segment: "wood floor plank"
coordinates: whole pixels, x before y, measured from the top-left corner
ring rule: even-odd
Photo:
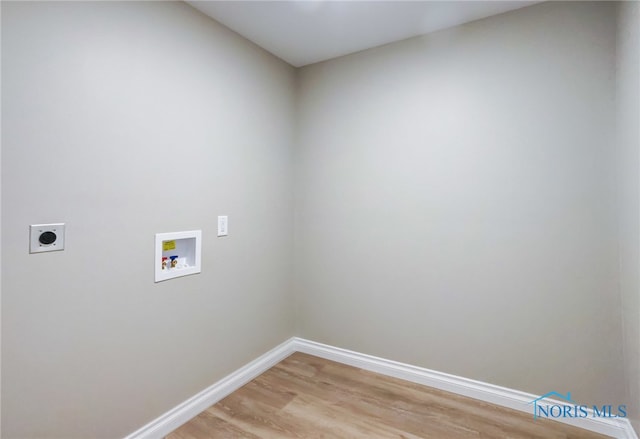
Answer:
[[[261,438],[266,439],[309,438],[340,438],[473,439],[486,438],[539,439],[601,439],[605,436],[547,419],[533,419],[531,415],[429,387],[382,375],[301,353],[295,353],[168,435],[167,439]]]

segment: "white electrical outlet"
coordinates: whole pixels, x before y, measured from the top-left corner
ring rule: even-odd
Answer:
[[[228,216],[218,216],[218,225],[217,223],[218,229],[218,237],[225,236],[229,235],[228,234]]]
[[[65,234],[65,223],[56,223],[54,224],[39,224],[30,226],[30,253],[37,253],[64,250]]]

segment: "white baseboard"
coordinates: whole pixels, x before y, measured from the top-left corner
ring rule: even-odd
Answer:
[[[185,401],[126,437],[125,439],[161,439],[209,407],[241,387],[278,363],[293,353],[294,339],[289,339],[283,343],[220,380],[201,392]]]
[[[427,369],[393,361],[294,337],[285,342],[229,375],[125,438],[126,439],[158,439],[168,434],[210,406],[214,404],[296,351],[309,354],[385,375],[398,378],[524,412],[534,415],[530,403],[539,396],[531,394]],[[556,421],[565,423],[620,439],[639,439],[627,418],[598,418],[590,416],[586,418],[557,418]],[[563,403],[547,400],[551,403]]]
[[[533,414],[532,407],[529,403],[539,396],[494,385],[414,366],[302,339],[293,338],[294,350],[331,360],[381,374],[398,378],[505,407]],[[595,418],[590,415],[588,418],[559,418],[554,420],[621,439],[638,439],[628,419]],[[549,399],[550,403],[563,404]]]

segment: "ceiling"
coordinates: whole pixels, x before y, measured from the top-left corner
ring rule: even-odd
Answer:
[[[315,0],[279,1],[237,1],[186,1],[191,5],[275,55],[292,65],[298,67],[435,31],[531,5],[540,1],[337,1]]]

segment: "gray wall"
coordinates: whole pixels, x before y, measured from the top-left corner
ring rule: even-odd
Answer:
[[[2,3],[2,145],[3,257],[2,276],[2,438],[112,438],[125,436],[291,336],[294,331],[291,305],[292,195],[292,164],[294,69],[182,3],[151,2]],[[154,233],[193,229],[203,230],[203,273],[154,285]],[[67,222],[67,247],[64,252],[28,255],[28,224],[59,221]],[[216,239],[216,215],[229,214],[230,237]]]
[[[617,115],[619,139],[619,175],[620,251],[620,286],[622,294],[622,315],[625,355],[625,373],[627,396],[636,429],[640,432],[640,270],[639,250],[640,246],[640,95],[640,2],[624,2],[619,4],[618,15],[617,54]]]
[[[299,143],[296,154],[296,282],[300,335],[313,340],[534,393],[570,390],[577,401],[588,403],[618,403],[623,392],[615,201],[614,115],[615,111],[615,3],[544,3],[449,30],[302,68],[299,86]]]

